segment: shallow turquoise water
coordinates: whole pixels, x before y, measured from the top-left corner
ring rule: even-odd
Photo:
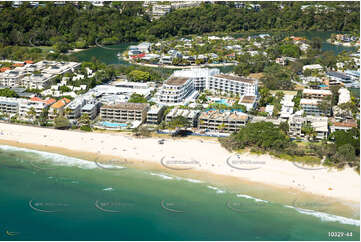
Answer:
[[[95,163],[50,153],[40,152],[0,145],[0,240],[329,240],[328,232],[352,232],[352,236],[339,238],[336,240],[360,240],[359,221],[329,214],[297,209],[280,204],[255,199],[244,194],[234,193],[221,187],[216,187],[201,181],[184,179],[160,172],[117,167],[101,169]],[[18,233],[10,236],[5,231]]]

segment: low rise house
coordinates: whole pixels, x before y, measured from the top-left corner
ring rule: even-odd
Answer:
[[[282,109],[281,107],[280,117],[284,119],[288,119],[293,113],[294,109],[294,103],[293,101],[294,95],[285,94],[281,101]]]
[[[308,70],[313,70],[322,71],[323,69],[323,67],[321,65],[317,64],[313,64],[311,65],[304,65],[303,67],[303,71]]]
[[[257,97],[255,96],[242,96],[240,99],[239,103],[240,105],[244,105],[245,106],[247,111],[249,111],[256,108],[256,103]]]
[[[50,106],[49,113],[49,118],[52,119],[56,118],[58,114],[59,115],[64,114],[64,110],[65,106],[71,102],[72,101],[66,98],[62,98]]]
[[[265,107],[265,112],[270,116],[274,115],[273,114],[274,109],[274,105],[270,105],[270,104]]]
[[[357,128],[357,122],[354,120],[350,119],[342,122],[338,122],[335,120],[331,120],[330,131],[332,133],[339,130],[343,130],[345,131],[349,130],[353,128]]]

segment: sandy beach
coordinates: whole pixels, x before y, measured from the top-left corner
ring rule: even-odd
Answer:
[[[238,155],[232,154],[225,149],[215,140],[199,139],[165,139],[164,144],[159,144],[160,138],[136,138],[123,133],[66,131],[35,127],[0,123],[0,137],[1,143],[18,144],[32,144],[43,148],[50,147],[72,150],[76,152],[84,152],[91,153],[100,160],[105,157],[117,157],[119,162],[130,161],[137,163],[136,165],[149,164],[160,165],[171,171],[178,171],[183,174],[199,171],[235,178],[244,179],[248,181],[294,189],[311,194],[359,203],[360,199],[360,177],[354,170],[347,168],[341,171],[326,169],[319,167],[307,167],[287,161],[277,159],[268,155],[257,155],[246,153]]]

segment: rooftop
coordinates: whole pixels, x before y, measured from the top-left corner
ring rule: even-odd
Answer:
[[[254,103],[256,99],[256,96],[243,96],[240,102],[241,103]]]
[[[256,81],[252,79],[248,79],[243,77],[232,75],[221,74],[217,74],[217,75],[214,76],[216,77],[225,79],[234,80],[232,81],[244,82],[254,84],[255,82]]]
[[[104,109],[105,108],[129,110],[144,110],[147,106],[148,108],[148,104],[144,103],[131,103],[123,102],[121,103],[109,105],[105,105],[100,108]]]
[[[182,85],[187,82],[188,78],[180,77],[172,77],[168,79],[165,83],[165,84],[170,85],[174,85],[178,86]]]

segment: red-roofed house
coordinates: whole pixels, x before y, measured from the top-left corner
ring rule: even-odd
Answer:
[[[8,70],[12,70],[11,69],[10,67],[2,67],[1,69],[0,67],[0,72],[4,72]]]
[[[54,119],[58,114],[62,114],[64,110],[64,107],[72,100],[70,100],[66,98],[62,98],[50,106],[49,113],[49,117],[50,119]]]
[[[22,67],[25,65],[22,63],[15,63],[11,66],[18,67]]]

